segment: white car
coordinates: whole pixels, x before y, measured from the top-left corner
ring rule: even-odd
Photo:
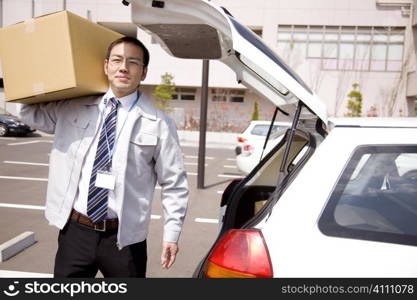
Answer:
[[[236,146],[242,150],[235,152],[237,153],[236,160],[237,169],[242,173],[247,174],[260,162],[261,158],[265,157],[273,147],[277,145],[282,139],[284,135],[287,130],[291,125],[290,123],[280,123],[279,125],[274,123],[274,128],[271,132],[269,138],[267,135],[269,129],[269,125],[255,125],[250,133],[253,135],[248,137],[243,141],[241,146]],[[268,140],[265,146],[266,138],[268,137]],[[258,135],[254,136],[253,133],[258,133]],[[248,131],[246,129],[244,133]]]
[[[163,1],[131,0],[133,22],[150,33],[174,57],[198,59],[217,59],[229,66],[235,73],[238,81],[273,103],[279,111],[292,118],[292,125],[283,138],[244,179],[233,181],[224,192],[221,204],[221,228],[217,239],[196,270],[195,277],[417,277],[417,159],[417,118],[328,119],[325,105],[290,68],[249,29],[241,24],[226,10],[206,0],[167,0]]]
[[[267,137],[269,130],[271,126],[271,121],[261,120],[257,120],[255,121],[251,121],[246,129],[242,133],[237,136],[237,144],[235,150],[236,155],[242,154],[243,146],[246,145],[250,145],[254,143],[261,142],[265,142],[265,138]],[[272,134],[283,129],[287,129],[292,125],[288,122],[274,122],[270,134]]]
[[[274,149],[271,157],[266,158],[243,180],[234,182],[226,191],[222,202],[225,213],[219,237],[197,271],[198,276],[217,277],[417,277],[417,264],[413,259],[417,252],[417,123],[416,118],[388,119],[372,119],[335,119],[328,123],[330,127],[324,139],[319,139],[303,128],[297,131],[288,154],[288,159],[284,159],[289,137],[285,136],[286,143]]]

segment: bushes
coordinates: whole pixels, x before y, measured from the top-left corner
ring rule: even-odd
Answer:
[[[347,105],[348,112],[344,116],[351,117],[361,117],[362,111],[362,95],[360,91],[359,90],[359,84],[357,83],[352,84],[353,90],[347,95],[349,98]]]

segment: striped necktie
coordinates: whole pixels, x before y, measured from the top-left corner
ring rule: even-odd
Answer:
[[[107,215],[108,201],[108,189],[95,186],[97,174],[97,171],[102,170],[110,170],[112,158],[110,152],[113,148],[116,134],[117,112],[117,108],[120,103],[116,98],[110,98],[109,101],[111,105],[111,109],[107,116],[101,129],[97,150],[90,180],[87,207],[87,215],[95,224],[105,219]]]

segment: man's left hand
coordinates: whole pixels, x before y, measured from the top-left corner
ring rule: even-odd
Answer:
[[[168,269],[172,266],[175,261],[176,257],[176,255],[178,252],[178,247],[177,243],[169,242],[163,242],[163,246],[161,258],[161,264],[162,268],[167,269]]]

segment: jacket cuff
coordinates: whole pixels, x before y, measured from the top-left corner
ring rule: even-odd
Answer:
[[[178,243],[178,242],[180,235],[181,232],[179,231],[164,231],[163,237],[163,241],[165,242],[169,242]]]

